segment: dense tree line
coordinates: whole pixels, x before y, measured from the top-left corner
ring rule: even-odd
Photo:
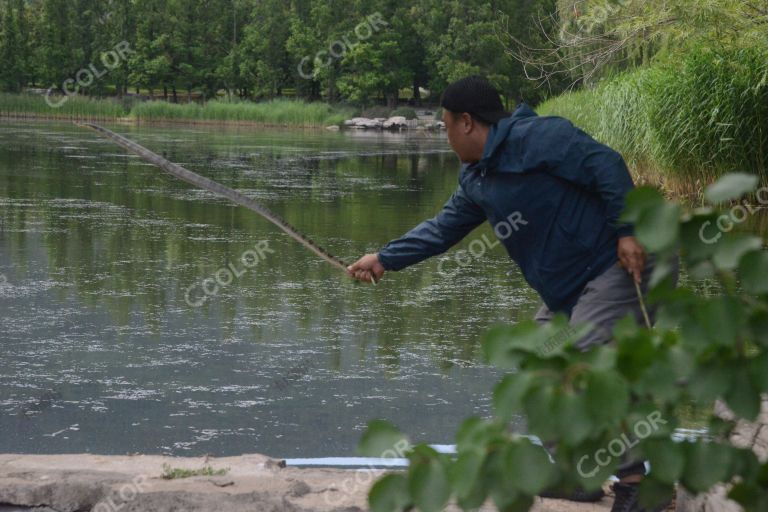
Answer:
[[[501,89],[509,103],[521,99],[537,102],[546,91],[525,78],[521,64],[507,50],[509,35],[535,45],[542,31],[531,20],[556,9],[556,0],[85,0],[0,0],[0,91],[20,91],[29,87],[62,88],[83,69],[92,70],[92,82],[87,72],[81,74],[80,92],[93,95],[119,95],[153,92],[175,102],[188,93],[208,99],[222,93],[232,97],[259,99],[291,94],[309,100],[344,101],[366,105],[385,100],[391,107],[402,95],[419,101],[422,89],[438,92],[450,81],[474,72],[486,75]],[[125,61],[103,73],[105,54],[123,40],[130,46]]]

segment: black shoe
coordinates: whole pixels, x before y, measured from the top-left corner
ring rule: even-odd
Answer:
[[[539,497],[544,498],[565,500],[586,503],[592,503],[600,501],[605,495],[604,491],[601,489],[594,491],[586,491],[581,489],[571,492],[567,492],[551,489],[539,493]]]
[[[670,503],[664,504],[651,509],[642,507],[639,503],[639,484],[623,484],[618,482],[612,485],[612,489],[615,495],[614,502],[610,512],[662,512],[666,510]]]

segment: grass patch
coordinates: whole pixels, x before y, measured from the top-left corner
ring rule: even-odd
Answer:
[[[172,467],[168,464],[163,464],[163,471],[162,478],[167,480],[180,479],[201,476],[222,476],[228,473],[229,469],[224,469],[214,470],[211,466],[207,465],[202,468],[193,470]]]
[[[163,101],[140,101],[127,97],[122,100],[112,99],[94,99],[82,96],[72,96],[61,102],[63,97],[53,96],[49,98],[52,105],[61,104],[57,107],[50,107],[44,95],[0,93],[0,115],[16,117],[34,117],[70,119],[115,119],[128,117],[142,121],[161,121],[198,122],[205,121],[311,127],[338,125],[354,115],[354,109],[347,107],[333,107],[325,103],[316,102],[310,103],[294,100],[282,99],[259,103],[244,101],[213,100],[203,104],[194,103],[174,104]]]
[[[37,117],[73,119],[112,119],[122,117],[127,114],[121,102],[110,99],[94,99],[82,96],[65,97],[61,96],[50,96],[47,101],[45,95],[29,94],[20,94],[0,93],[0,115],[13,116],[22,116],[29,115]]]
[[[281,99],[260,103],[234,101],[214,100],[201,105],[196,103],[182,104],[173,104],[160,101],[143,102],[135,105],[131,111],[131,117],[144,121],[202,121],[241,122],[263,124],[317,127],[340,123],[352,115],[351,109],[334,109],[326,103],[309,103],[293,100]]]

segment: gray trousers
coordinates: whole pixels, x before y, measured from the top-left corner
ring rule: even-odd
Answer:
[[[618,262],[605,272],[587,283],[570,316],[569,325],[576,326],[587,323],[592,326],[591,331],[575,345],[584,351],[596,345],[606,344],[611,341],[613,327],[616,322],[631,314],[639,325],[644,325],[645,322],[633,279]],[[625,460],[618,469],[616,476],[620,479],[633,475],[644,474],[646,470],[644,461]],[[643,273],[641,288],[644,297],[647,293],[647,286],[654,267],[653,258],[649,258]],[[544,304],[534,317],[541,325],[550,321],[554,315]],[[676,286],[679,275],[679,262],[675,259],[672,277]],[[647,310],[651,323],[655,321],[656,309],[648,305]]]
[[[631,313],[640,326],[645,323],[633,279],[618,262],[602,274],[587,283],[571,313],[569,323],[573,326],[588,324],[592,326],[591,331],[583,338],[576,343],[577,347],[584,350],[596,345],[606,344],[611,341],[612,331],[615,323]],[[653,258],[649,258],[643,273],[641,288],[644,297],[647,292],[647,286],[654,267]],[[554,315],[544,304],[533,318],[542,325],[550,321]],[[674,283],[677,283],[679,272],[679,262],[675,261],[673,275]],[[648,306],[648,314],[652,323],[655,321],[655,308]]]

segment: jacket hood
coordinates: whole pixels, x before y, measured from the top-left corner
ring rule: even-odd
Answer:
[[[470,168],[487,169],[496,167],[496,161],[498,157],[498,150],[502,147],[515,123],[522,119],[537,116],[536,112],[525,103],[521,102],[510,116],[501,120],[497,123],[491,126],[483,152],[483,158],[476,164],[469,166]]]

